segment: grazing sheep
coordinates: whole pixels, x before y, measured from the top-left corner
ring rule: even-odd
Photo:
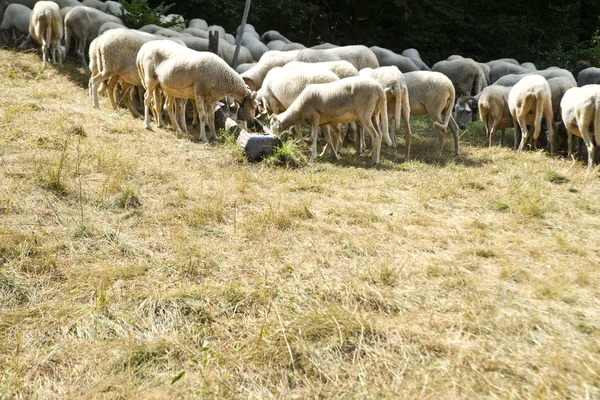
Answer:
[[[15,42],[20,37],[29,34],[29,23],[32,10],[28,7],[20,4],[9,4],[4,11],[4,12],[0,26],[0,45],[7,45]]]
[[[487,63],[491,68],[494,64],[499,63],[508,63],[520,66],[520,64],[516,59],[510,58],[500,58],[502,59],[498,59],[487,62]]]
[[[378,61],[380,66],[395,66],[403,73],[409,72],[418,71],[419,69],[412,60],[407,57],[397,54],[390,50],[376,46],[373,46],[369,48],[375,55]]]
[[[447,61],[451,61],[462,60],[466,59],[462,56],[458,55],[450,55],[446,60]]]
[[[104,4],[105,4],[105,8],[104,10],[106,13],[114,15],[118,17],[122,16],[123,12],[122,5],[118,2],[110,0],[106,0]]]
[[[576,86],[570,78],[563,76],[552,78],[547,80],[551,91],[552,113],[553,111],[553,126],[555,134],[554,137],[554,150],[560,150],[563,146],[564,142],[561,143],[562,139],[567,138],[567,134],[562,118],[560,106],[560,103],[567,90]]]
[[[271,69],[266,76],[262,86],[257,93],[257,97],[267,112],[273,112],[278,115],[287,109],[309,84],[318,83],[329,83],[340,79],[335,73],[321,63],[303,63],[295,62]],[[302,136],[299,124],[294,129],[299,140]],[[336,148],[334,148],[334,153],[337,158]]]
[[[85,51],[87,44],[97,37],[100,27],[107,22],[112,22],[123,25],[122,21],[116,16],[109,15],[101,11],[88,7],[82,6],[80,7],[75,7],[67,13],[64,19],[65,33],[65,48],[69,51],[71,39],[76,41],[76,55],[86,70],[89,70],[85,57]]]
[[[340,46],[329,43],[322,43],[317,45],[311,46],[312,49],[319,50],[323,50],[335,48],[340,47]]]
[[[309,85],[291,105],[285,112],[275,116],[274,131],[286,130],[293,125],[307,123],[311,125],[311,135],[312,141],[311,162],[317,158],[317,137],[319,125],[337,123],[347,124],[359,120],[371,135],[373,150],[373,164],[379,164],[382,136],[388,145],[391,145],[387,124],[387,110],[385,94],[380,84],[371,79],[362,77],[351,77],[329,83]],[[330,144],[335,151],[335,146]]]
[[[199,29],[206,31],[208,31],[208,25],[206,21],[204,19],[194,18],[195,19],[190,20],[188,26],[188,28],[192,28]]]
[[[416,72],[405,73],[404,76],[408,90],[411,115],[418,115],[429,114],[433,120],[434,125],[438,132],[438,147],[437,151],[438,155],[442,154],[444,140],[446,133],[446,129],[449,125],[454,138],[454,151],[456,155],[460,155],[459,148],[458,128],[452,117],[452,110],[454,105],[455,95],[455,90],[451,80],[442,73],[431,71],[414,71]]]
[[[259,62],[253,67],[241,74],[241,76],[245,82],[250,88],[251,90],[255,91],[259,90],[263,83],[263,81],[270,69],[284,65],[289,62],[292,61],[299,51],[299,50],[283,52],[271,50],[265,53]]]
[[[572,156],[572,141],[573,135],[580,137],[584,140],[588,153],[588,170],[592,169],[593,165],[595,146],[590,133],[593,132],[596,144],[600,143],[600,85],[594,84],[581,87],[570,88],[565,94],[561,102],[562,117],[568,133],[568,156]]]
[[[600,84],[600,68],[590,67],[583,70],[578,74],[577,81],[577,86],[581,87],[586,85],[595,84]]]
[[[215,31],[219,32],[219,36],[220,38],[224,38],[226,34],[224,28],[218,25],[210,25],[207,30],[210,31]]]
[[[101,11],[105,11],[105,4],[103,1],[99,0],[83,0],[82,3],[82,5],[100,10]]]
[[[432,71],[440,72],[447,76],[452,82],[454,86],[456,96],[462,96],[475,95],[482,91],[484,76],[482,71],[478,64],[472,60],[468,59],[461,59],[463,60],[445,61],[440,61],[432,66]]]
[[[291,42],[291,43],[286,44],[282,50],[280,51],[287,51],[298,50],[307,49],[305,48],[307,47],[300,43]]]
[[[260,39],[263,43],[267,44],[272,41],[278,40],[283,42],[286,44],[291,43],[291,41],[277,31],[275,30],[270,30],[265,32],[261,35]]]
[[[490,84],[494,83],[499,79],[504,76],[512,74],[525,74],[531,72],[531,71],[519,65],[511,64],[513,63],[502,62],[498,61],[500,62],[496,62],[490,66]]]
[[[521,63],[521,67],[525,68],[531,71],[537,71],[537,67],[533,63],[529,62],[523,62],[525,63]]]
[[[107,22],[103,24],[102,24],[98,31],[98,36],[100,36],[104,33],[110,30],[117,29],[128,29],[128,28],[120,24],[112,22]]]
[[[197,28],[194,28],[190,27],[185,29],[180,33],[184,34],[188,34],[197,37],[205,39],[209,39],[209,35],[208,31]]]
[[[579,60],[574,63],[574,66],[571,72],[576,80],[578,80],[578,74],[585,69],[586,69],[592,66],[591,65],[588,61],[583,60]]]
[[[428,71],[430,70],[430,67],[425,64],[422,60],[419,53],[416,49],[412,48],[408,48],[410,49],[405,49],[401,54],[401,55],[410,59],[416,66],[419,70]]]
[[[171,29],[178,29],[182,30],[186,28],[185,23],[184,17],[178,14],[168,14],[167,16],[161,15],[159,19],[160,24],[169,25]],[[224,37],[224,32],[223,35]]]
[[[2,21],[5,10],[10,4],[20,4],[26,6],[31,9],[33,8],[35,4],[38,0],[0,0],[0,21]]]
[[[473,117],[478,116],[485,126],[486,134],[491,148],[494,135],[497,130],[501,130],[500,146],[502,145],[505,129],[513,126],[513,119],[508,106],[508,98],[511,88],[497,85],[493,85],[485,88],[475,97],[468,96],[459,98],[456,105],[455,110],[457,114],[456,121],[459,127],[463,129],[466,128],[465,117],[469,118],[472,112]],[[460,105],[464,105],[462,110]]]
[[[275,40],[271,41],[266,44],[269,49],[272,50],[277,50],[281,51],[286,45],[286,43],[280,40]]]
[[[155,107],[157,107],[157,91],[159,87],[165,92],[168,98],[195,99],[200,128],[200,141],[207,141],[204,125],[207,119],[212,139],[216,137],[213,108],[216,102],[228,96],[232,96],[244,109],[246,120],[250,122],[254,120],[256,94],[248,89],[240,76],[224,61],[216,55],[209,52],[198,52],[164,41],[151,41],[143,45],[138,53],[136,62],[139,75],[146,92],[144,100],[145,112],[144,128],[149,128],[149,118],[150,96],[155,96]],[[167,107],[171,121],[180,130],[172,111],[172,107]]]
[[[554,135],[552,111],[552,97],[551,90],[545,78],[541,76],[532,74],[526,76],[514,85],[509,93],[508,101],[509,105],[509,109],[512,116],[515,129],[515,140],[514,144],[516,150],[519,139],[519,135],[523,137],[517,150],[522,151],[531,137],[535,143],[541,132],[541,124],[542,118],[544,118],[550,135],[550,154],[553,155],[554,139]],[[527,125],[534,125],[533,136],[530,136]]]
[[[461,96],[457,98],[454,108],[455,116],[455,120],[457,124],[460,129],[466,129],[469,121],[476,121],[479,119],[478,110],[478,103],[481,92],[475,96]]]
[[[149,24],[139,28],[139,31],[145,32],[153,34],[162,29],[164,29],[165,28],[154,24]]]
[[[259,61],[263,54],[270,50],[267,46],[258,39],[248,33],[254,33],[252,32],[246,32],[242,38],[242,43],[250,52],[254,61]]]
[[[235,69],[239,74],[241,74],[247,71],[256,65],[256,63],[254,62],[252,63],[248,63],[238,64]]]
[[[409,121],[410,117],[410,107],[408,89],[403,75],[396,66],[387,66],[375,69],[367,68],[363,69],[359,72],[361,76],[367,77],[376,80],[382,87],[386,95],[387,107],[388,114],[386,118],[395,120],[395,128],[400,129],[400,118],[402,117],[404,123],[404,127],[406,147],[406,161],[410,161],[410,146],[412,135]],[[390,136],[393,148],[397,147],[395,132],[391,128]]]
[[[75,8],[76,7],[84,6],[83,5],[80,1],[76,0],[51,0],[54,2],[58,4],[59,8],[71,7]]]
[[[58,54],[60,67],[62,67],[62,56],[60,44],[63,36],[63,29],[62,20],[60,16],[60,10],[57,4],[51,1],[38,1],[35,5],[31,12],[29,24],[29,32],[32,38],[37,42],[42,44],[43,63],[43,67],[46,67],[47,54],[47,50],[50,49],[54,63],[56,63],[56,51]]]

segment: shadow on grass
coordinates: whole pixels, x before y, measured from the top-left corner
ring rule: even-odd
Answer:
[[[89,87],[90,73],[84,70],[83,66],[75,59],[67,59],[65,63],[63,64],[62,69],[58,69],[59,73],[65,76],[72,82],[84,89],[88,89]]]

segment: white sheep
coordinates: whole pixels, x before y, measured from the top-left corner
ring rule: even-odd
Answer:
[[[99,0],[83,0],[82,3],[85,6],[97,9],[101,11],[105,11],[105,4],[103,1]]]
[[[272,50],[277,50],[281,51],[286,45],[286,43],[280,40],[275,40],[271,41],[266,44],[269,49]]]
[[[553,119],[552,110],[552,97],[551,90],[548,83],[544,77],[537,75],[527,75],[513,86],[508,96],[509,109],[512,116],[515,129],[515,140],[514,145],[516,150],[519,139],[519,135],[523,137],[517,150],[522,150],[532,136],[534,142],[537,140],[541,132],[541,124],[542,118],[544,118],[550,135],[550,154],[553,155],[554,139]],[[529,131],[527,125],[534,125],[533,136],[529,135]]]
[[[339,123],[346,124],[359,120],[371,135],[373,150],[373,164],[379,164],[382,136],[387,144],[391,146],[386,117],[387,111],[385,94],[380,84],[373,80],[358,76],[360,77],[351,77],[329,83],[309,85],[290,106],[285,112],[275,116],[274,131],[286,130],[293,125],[304,123],[311,124],[311,135],[312,141],[311,162],[317,158],[317,136],[319,126],[323,124]],[[333,143],[329,143],[333,149],[337,148]]]
[[[273,41],[281,41],[287,44],[292,42],[284,36],[282,34],[275,30],[270,30],[263,33],[260,38],[261,41],[266,44]]]
[[[582,138],[587,148],[588,154],[588,171],[593,167],[595,147],[591,134],[593,131],[596,144],[600,143],[600,85],[596,84],[591,84],[584,86],[571,88],[566,92],[561,101],[562,118],[567,129],[568,135],[568,156],[572,156],[572,139],[574,135]]]
[[[37,42],[42,44],[43,62],[43,67],[46,67],[47,53],[47,49],[50,49],[55,64],[56,62],[56,53],[58,53],[59,63],[62,68],[62,56],[60,44],[63,37],[63,29],[62,20],[60,16],[60,10],[57,4],[51,1],[40,1],[35,4],[30,16],[29,31],[32,38]]]
[[[513,120],[508,103],[508,98],[511,88],[501,86],[493,85],[487,87],[480,93],[477,105],[479,116],[485,127],[487,136],[490,148],[493,142],[493,138],[497,130],[501,130],[500,146],[502,143],[505,129],[513,126]]]
[[[272,50],[265,53],[259,62],[255,64],[252,68],[242,73],[241,76],[250,89],[254,91],[258,91],[262,85],[267,73],[273,68],[282,66],[292,61],[299,51],[298,50],[288,51],[280,51]]]
[[[452,110],[454,105],[455,93],[454,87],[451,80],[442,73],[430,71],[416,71],[403,74],[404,76],[408,90],[411,115],[420,115],[429,114],[433,121],[434,125],[438,132],[438,147],[437,151],[438,155],[442,154],[444,140],[447,127],[450,126],[454,139],[454,153],[459,156],[459,146],[458,127],[452,117]]]
[[[159,87],[171,98],[195,99],[200,125],[200,141],[207,141],[204,125],[208,118],[212,138],[216,138],[213,109],[214,103],[227,96],[232,96],[244,109],[246,120],[253,120],[254,116],[256,93],[252,92],[247,88],[239,74],[218,56],[208,52],[198,52],[164,41],[154,41],[143,44],[137,56],[137,68],[146,92],[144,101],[145,109],[144,127],[149,129],[149,118],[150,96],[156,96],[156,92]],[[168,109],[172,122],[177,125],[177,121]],[[180,130],[179,125],[175,128]]]
[[[28,7],[20,4],[9,4],[4,11],[4,12],[0,26],[0,45],[12,43],[16,41],[20,36],[27,35],[29,31],[29,23],[32,10]]]
[[[65,46],[68,52],[72,40],[76,40],[76,54],[79,59],[86,70],[89,70],[85,57],[85,50],[87,45],[98,36],[98,32],[101,26],[107,22],[112,22],[123,25],[122,21],[117,17],[89,7],[82,6],[80,7],[75,7],[68,12],[64,17],[65,37]]]
[[[410,105],[407,85],[403,75],[397,67],[393,66],[387,66],[375,69],[367,68],[361,70],[359,75],[371,78],[380,83],[386,95],[388,116],[388,120],[395,119],[395,128],[400,129],[400,118],[402,117],[404,125],[406,148],[406,161],[410,161],[410,146],[412,135],[409,121],[410,117]],[[397,148],[395,133],[391,128],[390,136],[393,148]]]
[[[594,165],[594,152],[595,148],[590,131],[594,131],[594,137],[596,144],[600,142],[600,85],[594,84],[576,87],[567,90],[560,103],[562,111],[562,118],[569,134],[568,145],[568,154],[571,158],[573,150],[573,135],[577,136],[583,139],[588,152],[588,170],[591,170]]]
[[[107,13],[114,15],[118,17],[122,16],[123,12],[122,5],[118,2],[110,0],[106,0],[108,1],[105,1],[105,6],[104,11]]]
[[[257,93],[257,97],[267,112],[272,112],[279,114],[287,109],[309,84],[318,83],[327,83],[339,80],[340,78],[328,68],[318,63],[300,63],[297,62],[288,64],[283,67],[278,67],[271,69],[265,78],[262,86]],[[302,139],[300,126],[295,124],[294,128],[297,138]],[[334,153],[337,159],[337,145],[334,149]]]

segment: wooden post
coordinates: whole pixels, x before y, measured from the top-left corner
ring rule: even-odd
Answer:
[[[240,49],[243,36],[244,35],[245,27],[249,11],[251,0],[246,0],[244,11],[240,28],[239,32],[237,33],[236,42],[236,46],[233,58],[231,67],[235,69],[237,65],[237,61],[239,54]]]

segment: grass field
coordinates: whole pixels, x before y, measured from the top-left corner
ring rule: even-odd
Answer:
[[[384,148],[381,165],[372,169],[369,156],[356,157],[352,148],[345,149],[340,162],[329,159],[296,168],[244,163],[228,143],[197,144],[168,130],[147,130],[125,110],[116,113],[102,97],[100,110],[93,109],[85,88],[88,77],[72,64],[59,71],[52,67],[42,70],[39,56],[0,50],[0,281],[0,398],[148,398],[450,398],[600,399],[600,243],[600,181],[597,169],[588,174],[584,163],[550,157],[542,151],[515,152],[507,147],[486,148],[482,127],[475,123],[462,138],[460,157],[453,156],[451,135],[447,139],[443,157],[435,157],[436,136],[428,118],[414,119],[413,162],[404,164],[402,135],[397,156]]]

